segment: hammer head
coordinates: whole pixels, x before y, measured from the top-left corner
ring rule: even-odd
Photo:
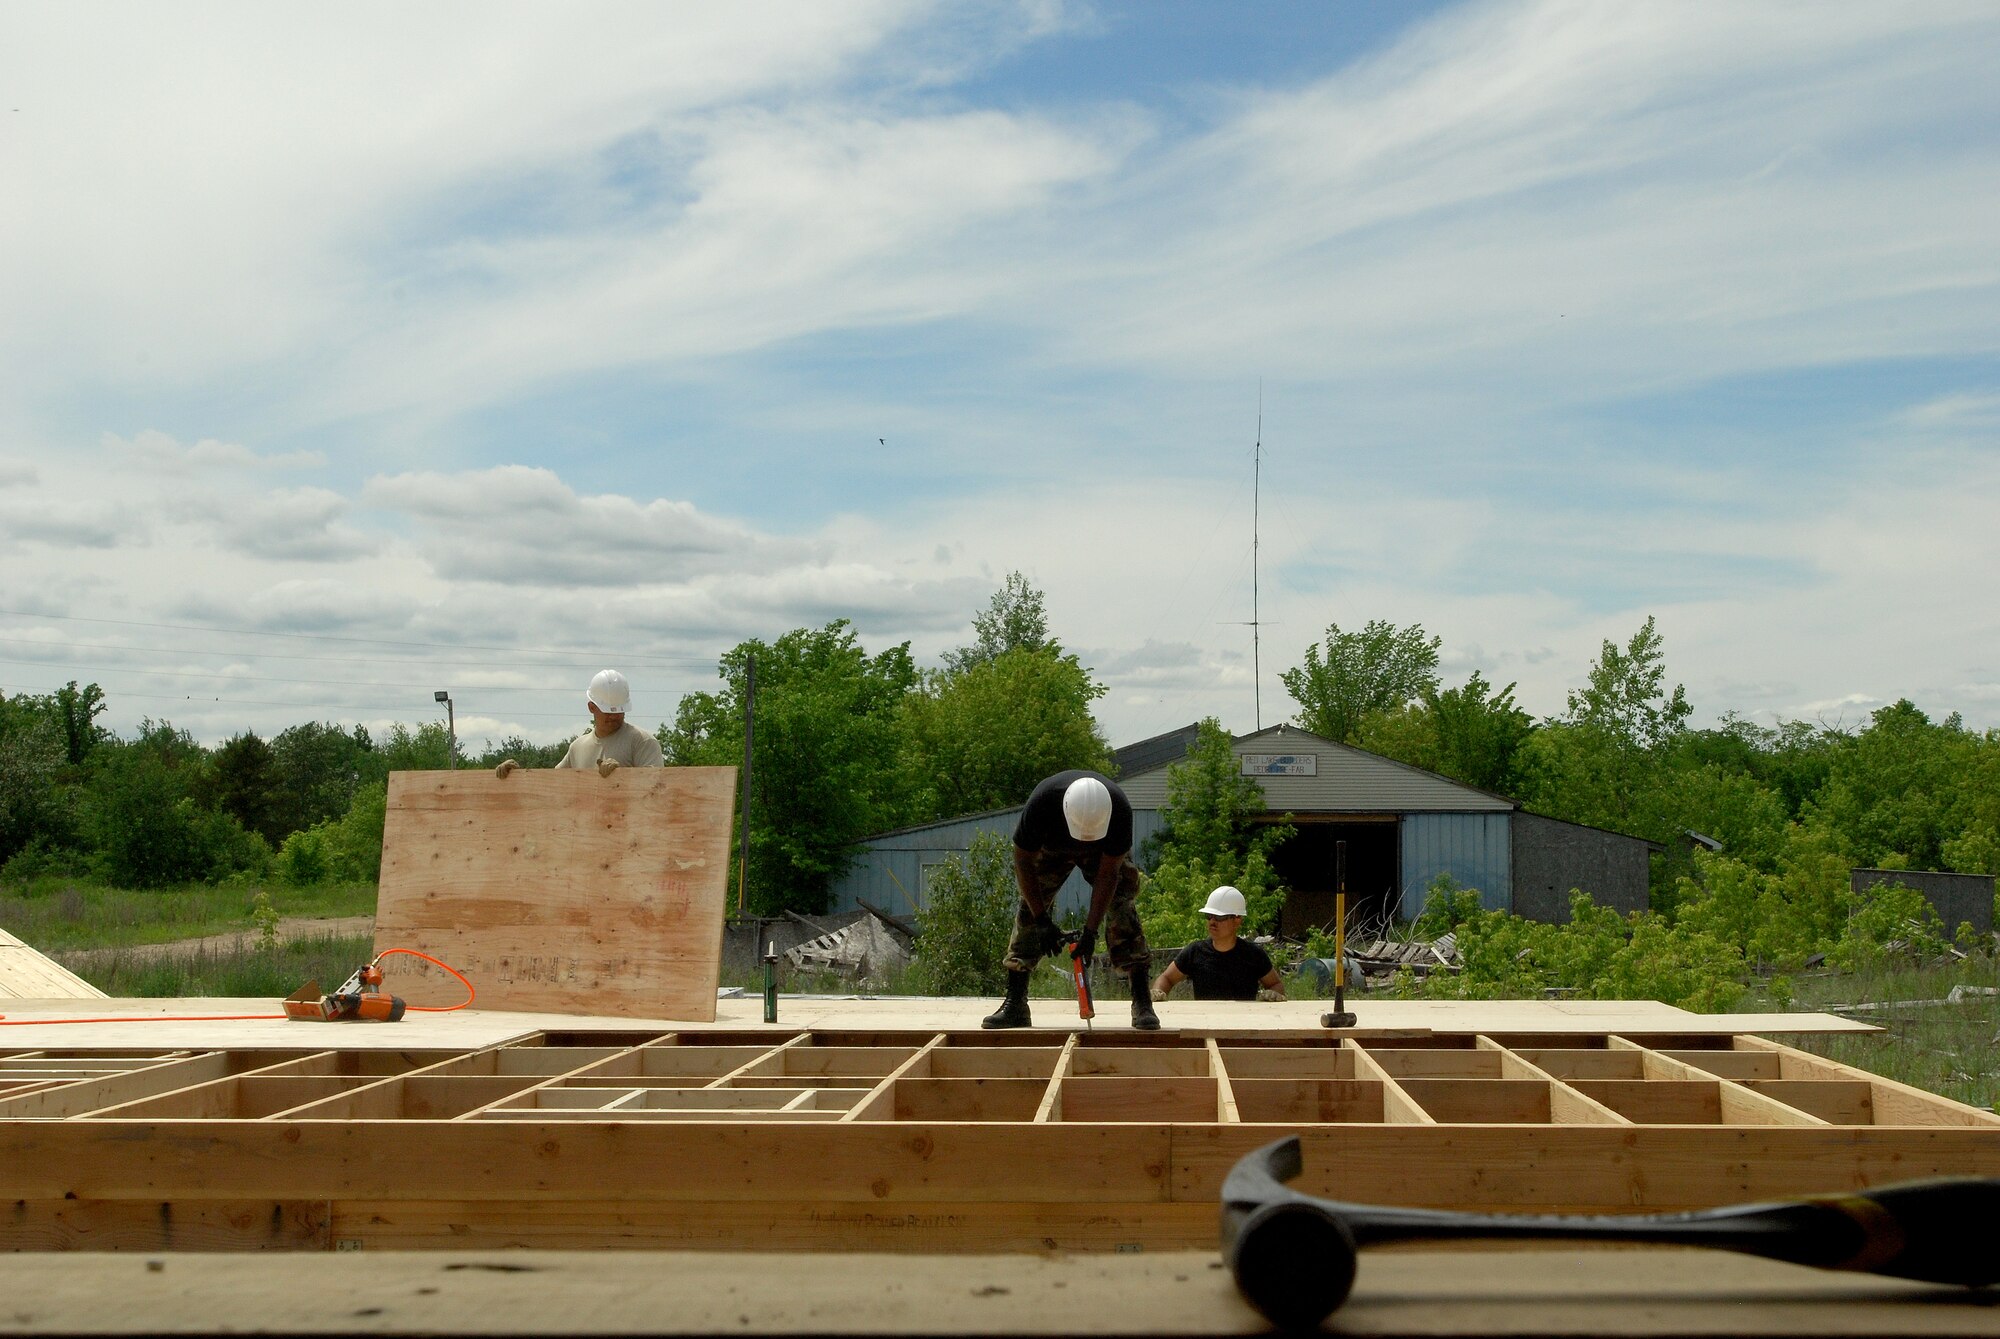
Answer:
[[[1301,1145],[1294,1136],[1261,1148],[1239,1161],[1226,1178],[1222,1194],[1221,1240],[1224,1257],[1241,1292],[1269,1321],[1286,1330],[1313,1329],[1349,1296],[1356,1272],[1357,1242],[1348,1224],[1320,1202],[1294,1192],[1283,1184],[1302,1169]]]

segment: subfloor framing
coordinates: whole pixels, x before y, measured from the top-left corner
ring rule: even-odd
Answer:
[[[543,1031],[479,1049],[0,1050],[0,1249],[188,1250],[481,1248],[494,1246],[949,1251],[1210,1249],[1221,1179],[1242,1154],[1289,1133],[1304,1139],[1303,1190],[1344,1199],[1429,1206],[1579,1212],[1677,1209],[1844,1190],[1932,1174],[2000,1175],[2000,1117],[1751,1035],[1181,1035],[810,1030],[793,1031]]]

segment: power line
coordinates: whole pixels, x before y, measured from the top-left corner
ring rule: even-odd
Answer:
[[[303,660],[326,663],[379,664],[432,668],[491,668],[491,660],[451,661],[411,657],[367,656],[345,656],[321,654],[292,654],[254,650],[240,652],[137,645],[124,643],[60,642],[37,639],[0,637],[0,644],[25,647],[146,652],[155,654],[234,655],[261,660]],[[518,651],[512,654],[562,654],[569,657],[562,665],[579,666],[599,664],[599,657],[554,652]],[[682,660],[659,657],[651,658],[661,664],[713,665],[717,660],[690,657]],[[560,668],[558,664],[532,668]]]
[[[274,683],[315,687],[336,687],[401,688],[410,686],[406,682],[302,679],[247,675],[218,674],[187,670],[105,665],[94,667],[107,672],[169,678],[219,680],[226,683]],[[574,689],[574,683],[548,686],[465,686],[462,691],[486,694],[568,692]],[[22,666],[50,666],[46,661],[22,660],[0,657],[0,664]],[[68,672],[72,667],[65,665],[63,669]],[[76,668],[87,669],[93,668],[85,665]]]
[[[261,637],[453,651],[482,651],[503,654],[533,654],[596,658],[606,655],[632,663],[708,663],[698,658],[650,656],[625,652],[589,654],[576,648],[553,648],[486,646],[460,643],[441,643],[344,636],[332,634],[283,632],[253,629],[105,619],[0,609],[1,616],[239,636]]]
[[[388,714],[408,711],[410,704],[406,702],[390,706],[366,704],[315,702],[279,702],[233,698],[206,698],[187,695],[132,693],[120,690],[118,697],[154,701],[166,701],[232,707],[252,706],[285,708],[310,712],[324,711],[335,708],[348,712],[378,712]],[[575,711],[557,712],[524,712],[508,711],[507,716],[544,719],[581,719],[583,714]],[[36,685],[0,684],[0,690],[38,693],[50,691]]]

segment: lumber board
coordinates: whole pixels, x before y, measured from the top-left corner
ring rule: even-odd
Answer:
[[[1845,1192],[1925,1176],[2000,1176],[2000,1142],[1980,1131],[1958,1128],[1893,1129],[1849,1126],[1534,1125],[1246,1125],[1173,1126],[1172,1200],[1215,1200],[1230,1167],[1242,1157],[1277,1138],[1295,1134],[1302,1142],[1304,1170],[1294,1184],[1307,1192],[1345,1200],[1422,1206],[1589,1212],[1688,1209],[1809,1194]]]
[[[106,1120],[0,1123],[0,1179],[8,1198],[252,1198],[563,1198],[760,1200],[774,1196],[878,1202],[994,1201],[1021,1197],[996,1168],[1031,1165],[1039,1191],[1050,1201],[1166,1199],[1169,1134],[1165,1124],[1085,1125],[885,1123],[758,1125],[715,1119],[673,1125],[613,1121],[567,1122],[539,1113],[521,1121],[426,1121],[386,1132],[363,1122],[297,1120],[280,1122]]]
[[[841,1201],[689,1201],[649,1205],[606,1201],[437,1202],[333,1201],[329,1232],[335,1249],[376,1251],[487,1248],[748,1251],[920,1251],[976,1254],[994,1251],[1147,1251],[1212,1248],[1218,1236],[1218,1210],[1213,1204],[990,1202],[938,1205],[870,1205]]]
[[[373,1250],[307,1255],[149,1257],[78,1252],[53,1272],[29,1256],[0,1257],[0,1334],[364,1336],[368,1335],[885,1335],[1154,1336],[1190,1339],[1263,1333],[1267,1327],[1235,1291],[1212,1249],[1138,1254],[731,1254],[685,1251]],[[1862,1275],[1833,1273],[1743,1256],[1655,1248],[1610,1252],[1589,1250],[1368,1252],[1351,1296],[1329,1328],[1353,1336],[1562,1336],[1566,1339],[1758,1334],[1784,1339],[1832,1339],[1853,1335],[2000,1336],[2000,1309],[1987,1294]]]
[[[1357,1047],[1350,1042],[1344,1047],[1353,1053],[1353,1072],[1356,1077],[1377,1084],[1380,1093],[1384,1121],[1400,1124],[1434,1125],[1437,1121],[1418,1101],[1414,1099],[1382,1065],[1373,1051]]]
[[[483,771],[393,773],[390,779],[376,926],[376,948],[411,947],[443,960],[473,979],[481,1008],[707,1021],[715,1017],[736,768],[624,768],[608,777],[568,770],[518,773],[503,780]],[[459,982],[425,962],[394,959],[396,990],[414,1006],[445,1007],[464,999]]]
[[[2000,1114],[1967,1106],[1899,1082],[1873,1075],[1866,1076],[1871,1086],[1871,1105],[1878,1125],[1966,1125],[2000,1128]],[[1741,1043],[1748,1049],[1779,1055],[1784,1078],[1813,1078],[1834,1079],[1854,1077],[1855,1071],[1772,1040],[1759,1037],[1744,1037]]]
[[[227,1076],[233,1068],[229,1053],[212,1053],[161,1060],[157,1063],[91,1079],[68,1082],[30,1092],[0,1094],[0,1119],[19,1118],[54,1119],[128,1102]]]
[[[325,1250],[331,1247],[331,1205],[322,1201],[209,1200],[177,1202],[62,1200],[14,1200],[0,1216],[0,1252],[79,1251],[218,1251],[239,1252]]]

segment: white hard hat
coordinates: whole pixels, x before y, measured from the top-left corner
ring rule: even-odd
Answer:
[[[1233,886],[1223,885],[1216,888],[1209,896],[1200,914],[1213,917],[1232,916],[1244,916],[1248,913],[1245,896]]]
[[[1082,777],[1070,783],[1064,792],[1063,807],[1067,825],[1072,837],[1079,841],[1096,841],[1106,836],[1112,817],[1113,807],[1109,790],[1104,782],[1094,777]]]
[[[616,670],[606,669],[596,674],[590,682],[587,701],[601,712],[607,714],[622,714],[626,712],[630,701],[629,684],[623,675]]]

